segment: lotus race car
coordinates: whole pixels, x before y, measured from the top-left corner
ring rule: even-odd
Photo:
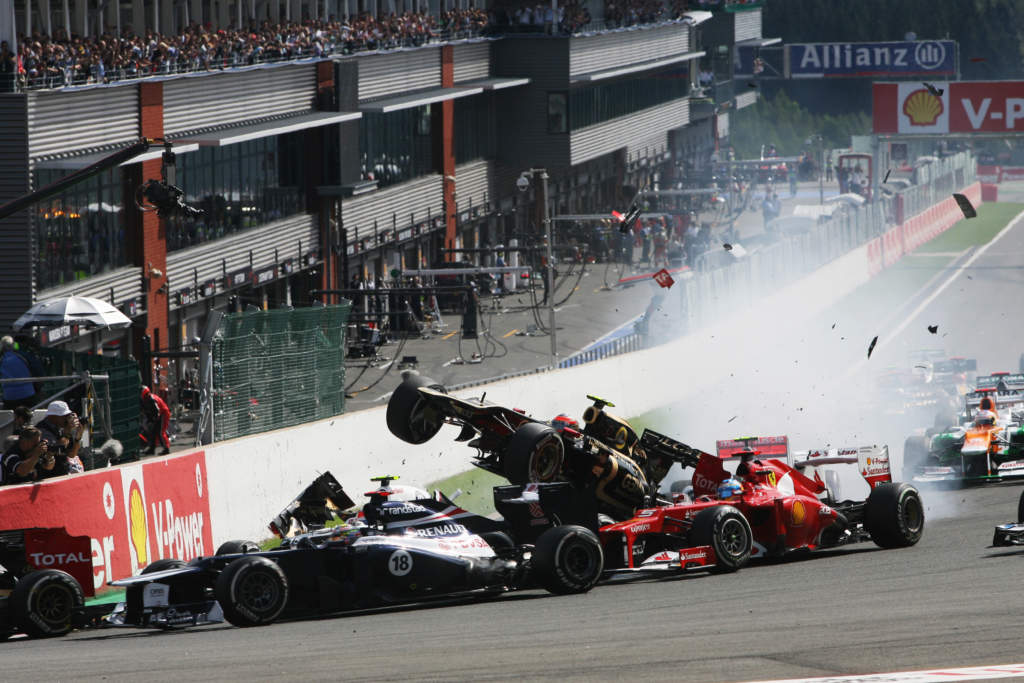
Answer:
[[[588,395],[593,402],[584,412],[582,430],[572,419],[562,416],[548,423],[531,417],[520,410],[508,408],[479,399],[464,400],[448,395],[442,386],[416,374],[407,374],[390,398],[387,410],[387,424],[392,434],[409,443],[420,444],[432,438],[446,422],[462,429],[456,440],[478,449],[474,465],[505,477],[513,484],[571,481],[581,486],[595,484],[592,488],[603,513],[620,520],[630,518],[636,509],[652,504],[657,494],[658,485],[674,463],[686,458],[690,448],[664,437],[642,440],[627,422],[604,411],[613,403]]]

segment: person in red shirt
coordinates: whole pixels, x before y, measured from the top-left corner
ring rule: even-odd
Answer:
[[[151,391],[148,386],[142,386],[141,405],[143,416],[143,436],[147,445],[144,454],[153,455],[158,442],[162,448],[160,454],[165,455],[169,453],[169,444],[168,429],[171,412],[165,401]]]

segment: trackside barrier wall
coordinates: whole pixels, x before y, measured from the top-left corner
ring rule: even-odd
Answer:
[[[214,551],[216,544],[232,538],[262,538],[269,535],[265,524],[319,473],[329,469],[356,498],[370,476],[399,473],[406,482],[423,484],[468,468],[470,449],[453,441],[458,431],[448,425],[429,443],[413,447],[388,434],[385,424],[385,406],[219,443],[198,451],[47,482],[0,489],[0,529],[64,525],[70,533],[91,535],[96,584],[132,573],[152,559],[177,555],[183,559]],[[782,320],[797,327],[874,276],[868,244],[862,244],[822,266],[788,274],[778,264],[764,263],[767,272],[789,280],[766,295],[755,298],[754,285],[760,278],[753,273],[735,277],[744,285],[727,286],[724,273],[706,273],[707,284],[729,288],[728,298],[705,307],[721,307],[698,332],[652,348],[575,366],[539,377],[526,375],[452,393],[464,397],[477,396],[485,389],[492,400],[526,408],[541,420],[584,404],[577,394],[581,385],[594,394],[610,396],[637,415],[710,387],[728,372],[728,368],[711,364],[686,365],[684,382],[677,379],[680,358],[751,354],[747,337],[736,330],[770,330]],[[927,218],[907,221],[904,239],[925,239]],[[790,250],[788,258],[800,264],[801,254]]]
[[[107,581],[132,575],[154,560],[171,557],[186,560],[215,552],[205,452],[199,451],[113,468],[94,470],[80,475],[48,480],[40,484],[0,488],[0,525],[4,529],[40,527],[64,527],[70,535],[87,535],[91,537],[91,558],[67,553],[54,553],[27,558],[38,568],[68,569],[69,565],[92,562],[95,589],[103,589]],[[239,510],[247,507],[243,497],[235,504]]]

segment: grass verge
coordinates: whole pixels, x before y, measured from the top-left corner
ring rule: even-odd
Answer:
[[[915,254],[934,252],[959,252],[972,246],[979,246],[988,242],[1019,213],[1024,209],[1024,203],[987,203],[977,207],[978,215],[975,219],[962,219],[949,229],[918,249]]]
[[[452,496],[459,488],[463,492],[455,502],[464,509],[483,515],[488,515],[495,512],[492,491],[493,487],[508,484],[507,480],[487,471],[474,467],[473,469],[429,483],[426,487],[427,491],[439,490],[447,496]]]

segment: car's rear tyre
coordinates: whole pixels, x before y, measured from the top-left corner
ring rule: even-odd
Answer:
[[[32,572],[19,580],[10,596],[11,621],[32,638],[63,636],[73,629],[75,613],[84,606],[84,597],[82,588],[72,576],[60,570],[49,569]]]
[[[1018,502],[1017,515],[1017,523],[1024,523],[1024,491],[1022,491],[1021,495]]]
[[[690,543],[694,546],[711,546],[716,556],[715,572],[721,573],[737,571],[748,563],[752,549],[753,537],[749,523],[740,511],[728,504],[702,509],[694,518],[690,536]]]
[[[397,437],[410,444],[423,444],[437,434],[444,422],[443,416],[431,406],[429,401],[419,393],[418,388],[425,387],[444,392],[444,387],[423,376],[409,374],[393,392],[387,407],[386,420],[389,430]]]
[[[580,593],[589,591],[600,578],[604,565],[603,553],[600,542],[595,534],[586,528],[575,525],[552,527],[542,533],[538,538],[531,557],[531,565],[538,582],[550,592],[558,594]]]
[[[561,472],[564,459],[564,445],[561,437],[556,430],[545,424],[531,422],[520,425],[515,431],[503,456],[503,466],[506,477],[511,483],[520,485],[532,482],[548,482],[556,480]]]
[[[215,588],[215,594],[227,620],[235,626],[244,627],[265,625],[273,622],[280,615],[287,603],[289,591],[286,576],[277,564],[263,556],[249,556],[239,558],[228,564],[218,577]]]
[[[864,512],[864,524],[873,541],[882,548],[895,548],[912,546],[918,542],[923,534],[924,520],[924,508],[918,490],[910,484],[894,482],[884,482],[873,488],[866,502]]]
[[[223,543],[216,550],[215,555],[220,556],[220,555],[237,554],[256,552],[260,551],[259,545],[252,541],[244,540],[231,540]]]

